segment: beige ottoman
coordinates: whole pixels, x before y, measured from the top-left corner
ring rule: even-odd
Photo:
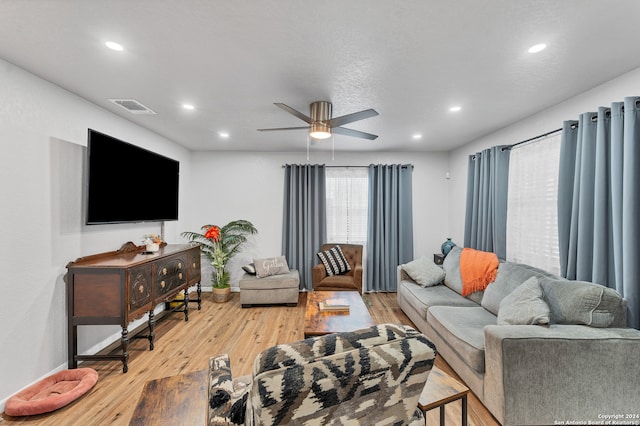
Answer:
[[[245,273],[239,281],[240,293],[240,302],[243,308],[250,307],[253,305],[278,304],[286,304],[289,306],[297,306],[299,293],[299,274],[297,270],[291,269],[289,273],[259,278]]]

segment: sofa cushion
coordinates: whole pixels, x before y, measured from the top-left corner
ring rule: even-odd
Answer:
[[[550,323],[550,308],[543,298],[542,289],[536,277],[531,277],[501,300],[497,321],[497,325],[537,325]]]
[[[498,315],[501,301],[517,287],[533,276],[536,276],[536,272],[531,269],[515,263],[509,262],[504,262],[499,265],[496,279],[493,283],[489,284],[484,293],[481,305],[493,314]]]
[[[404,270],[415,282],[424,287],[431,286],[442,283],[445,276],[444,270],[438,266],[425,256],[423,256],[408,263],[401,266]]]
[[[555,279],[547,277],[541,280],[541,285],[546,300],[551,310],[551,321],[560,324],[583,324],[595,327],[609,327],[612,323],[619,324],[621,316],[625,314],[623,300],[619,293],[614,290],[601,285],[582,281],[575,281],[559,278]]]
[[[451,250],[445,258],[443,264],[443,269],[445,273],[444,284],[451,289],[461,295],[462,293],[462,281],[460,271],[460,257],[462,250],[462,248],[455,246]],[[470,299],[478,304],[480,304],[483,297],[483,292],[479,291],[466,296]]]
[[[484,334],[483,330],[486,325],[497,325],[497,320],[495,316],[480,306],[470,307],[434,306],[428,310],[427,320],[434,330],[450,347],[456,351],[469,367],[481,374],[485,372],[485,355]]]
[[[446,286],[442,286],[422,287],[414,283],[407,281],[401,281],[397,290],[402,293],[408,304],[420,314],[421,318],[426,319],[428,309],[433,306],[460,306],[475,307],[479,305],[474,302],[461,296]]]

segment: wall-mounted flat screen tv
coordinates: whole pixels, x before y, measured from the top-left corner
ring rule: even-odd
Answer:
[[[89,128],[88,133],[88,157],[87,224],[123,223],[128,222],[169,221],[178,219],[179,180],[179,162]]]

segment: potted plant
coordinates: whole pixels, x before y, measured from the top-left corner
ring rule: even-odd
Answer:
[[[257,230],[251,222],[244,220],[235,220],[221,227],[214,225],[205,225],[201,227],[202,233],[194,232],[184,232],[180,235],[192,241],[200,243],[201,251],[209,261],[213,268],[212,279],[213,294],[215,302],[225,302],[229,299],[230,293],[230,275],[226,268],[227,263],[234,255],[238,253],[243,244],[247,241],[247,236],[251,234],[257,234]]]

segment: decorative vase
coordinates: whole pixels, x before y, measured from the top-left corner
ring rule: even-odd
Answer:
[[[212,289],[213,297],[214,302],[219,303],[224,303],[228,301],[230,297],[230,293],[231,291],[230,287],[220,288],[213,287]]]
[[[150,244],[146,244],[146,251],[149,252],[155,252],[159,251],[159,244],[157,243],[148,243]]]
[[[453,242],[452,242],[451,238],[447,238],[447,239],[441,246],[441,250],[443,255],[446,257],[453,247],[454,247],[457,245]]]

